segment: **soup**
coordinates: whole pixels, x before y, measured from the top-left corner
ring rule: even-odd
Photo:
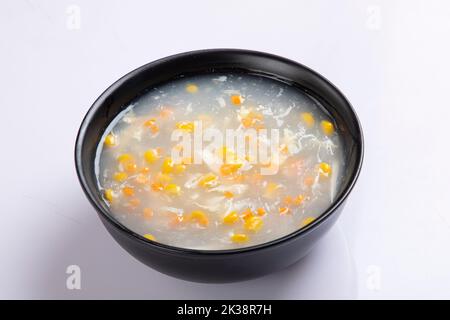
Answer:
[[[107,128],[98,147],[96,159],[96,171],[99,187],[112,216],[126,227],[150,240],[177,247],[207,250],[221,250],[256,245],[280,238],[310,224],[330,206],[340,188],[345,161],[342,142],[334,121],[317,100],[300,89],[270,78],[246,74],[213,74],[183,77],[150,89],[125,108]]]

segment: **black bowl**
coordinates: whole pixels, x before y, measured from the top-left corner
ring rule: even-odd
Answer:
[[[108,231],[119,244],[132,255],[145,264],[163,273],[187,280],[203,282],[227,282],[243,280],[261,276],[286,267],[296,262],[306,255],[317,241],[330,229],[342,210],[346,199],[358,178],[363,158],[363,136],[359,121],[349,102],[336,87],[319,74],[296,62],[274,55],[253,51],[229,49],[216,49],[189,52],[167,57],[145,65],[129,73],[110,86],[93,104],[84,119],[79,130],[75,148],[75,160],[78,177],[85,193]],[[298,87],[319,100],[335,120],[345,148],[346,164],[342,186],[333,204],[316,220],[304,228],[278,239],[262,244],[250,247],[228,250],[196,250],[179,248],[155,242],[146,239],[123,226],[110,214],[98,188],[94,171],[94,161],[97,146],[105,129],[120,111],[147,89],[182,76],[214,72],[235,72],[256,74],[272,78]]]

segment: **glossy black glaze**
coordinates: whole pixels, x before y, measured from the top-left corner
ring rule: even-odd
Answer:
[[[75,150],[75,160],[77,173],[83,189],[107,229],[116,241],[133,256],[150,267],[169,275],[187,280],[203,282],[227,282],[243,280],[258,277],[289,266],[305,256],[333,224],[341,212],[347,197],[357,180],[363,160],[363,137],[358,119],[350,104],[337,88],[317,73],[302,65],[278,56],[253,51],[229,49],[216,49],[189,52],[161,59],[143,66],[122,77],[104,92],[94,103],[85,117],[78,133]],[[173,247],[148,240],[121,225],[110,215],[98,189],[94,169],[94,160],[98,143],[105,129],[114,117],[132,100],[136,98],[149,88],[183,75],[227,71],[259,74],[298,86],[320,101],[338,124],[338,131],[343,137],[347,166],[341,190],[332,206],[315,221],[303,229],[276,240],[259,245],[240,249],[214,251],[194,250]]]

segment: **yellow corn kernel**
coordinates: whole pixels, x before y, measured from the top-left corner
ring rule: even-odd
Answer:
[[[280,153],[284,155],[288,155],[289,153],[289,148],[286,144],[282,144],[280,147]]]
[[[152,241],[156,241],[156,238],[151,234],[144,234],[143,236],[147,239]]]
[[[116,172],[113,177],[114,180],[118,182],[122,182],[128,178],[128,177],[127,173],[123,172]]]
[[[153,135],[159,132],[159,128],[157,124],[156,123],[156,119],[152,118],[144,122],[144,126],[148,128],[149,128]]]
[[[157,180],[155,181],[164,185],[165,185],[169,183],[173,180],[173,178],[167,174],[160,173],[159,172],[155,178]]]
[[[156,149],[150,149],[146,151],[145,150],[144,157],[147,163],[152,164],[157,161],[160,157],[160,156],[158,152]]]
[[[153,210],[150,208],[147,207],[143,209],[143,215],[144,219],[148,220],[152,218],[154,214]]]
[[[288,195],[289,196],[285,196],[283,200],[283,204],[288,206],[292,205],[293,199],[292,197]]]
[[[229,191],[225,191],[223,195],[224,195],[225,198],[230,199],[234,197],[234,194],[233,193]]]
[[[109,134],[105,137],[104,144],[108,147],[112,147],[116,145],[116,139],[114,135],[113,134]]]
[[[169,184],[163,189],[170,195],[179,195],[181,193],[181,189],[180,186],[177,185],[172,183],[173,184]]]
[[[230,225],[236,223],[238,220],[239,222],[239,216],[237,212],[235,211],[233,211],[229,213],[223,218],[223,223],[226,224]]]
[[[283,200],[283,203],[287,206],[297,206],[301,205],[304,199],[304,197],[303,195],[299,195],[295,197],[290,196],[286,196]]]
[[[152,190],[158,192],[163,190],[164,189],[164,185],[162,183],[158,182],[155,182],[151,184],[151,186]]]
[[[291,203],[295,206],[299,206],[303,203],[304,199],[304,196],[303,195],[299,195],[293,198],[293,203]]]
[[[245,228],[246,229],[250,231],[255,232],[259,231],[262,227],[263,225],[263,221],[261,217],[257,216],[252,216],[245,220],[244,226]]]
[[[172,159],[171,158],[168,158],[164,159],[161,169],[162,173],[167,174],[171,173],[173,172],[174,164]]]
[[[266,212],[264,208],[262,207],[256,209],[256,213],[260,216],[266,215],[265,214]]]
[[[248,241],[249,240],[247,235],[245,234],[234,234],[230,236],[231,241],[235,243],[244,243]]]
[[[331,166],[327,163],[325,162],[323,162],[319,164],[319,167],[321,174],[325,175],[323,176],[327,176],[332,173],[330,172],[332,171]]]
[[[113,190],[111,189],[106,189],[104,192],[104,196],[107,201],[112,202],[114,197],[113,194],[114,196]]]
[[[243,98],[239,95],[232,95],[230,98],[231,103],[236,106],[240,106],[243,102]]]
[[[197,93],[198,91],[198,86],[194,84],[188,84],[185,89],[187,89],[185,90],[189,93]]]
[[[176,164],[175,166],[174,164],[173,170],[174,174],[180,174],[184,173],[186,169],[186,165],[184,164]]]
[[[272,198],[276,196],[278,194],[281,187],[281,185],[273,182],[268,182],[266,188],[265,187],[264,197],[268,198]]]
[[[183,122],[179,122],[176,124],[176,128],[190,133],[194,131],[195,127],[194,123],[193,122],[181,121]]]
[[[279,214],[281,215],[285,215],[290,213],[290,209],[287,207],[280,207],[279,210]]]
[[[220,173],[224,176],[228,176],[233,174],[237,172],[242,165],[243,164],[222,164],[220,168]]]
[[[134,157],[130,154],[124,153],[126,154],[122,154],[117,157],[117,161],[122,164],[129,162],[134,162]]]
[[[134,195],[134,188],[129,186],[125,186],[122,190],[122,192],[125,196],[130,197]]]
[[[189,217],[189,221],[193,221],[204,227],[207,227],[209,223],[209,220],[207,216],[203,211],[199,210],[196,210],[192,211]]]
[[[134,163],[134,158],[132,155],[128,154],[122,154],[118,156],[117,161],[119,162],[123,169],[125,171],[128,173],[132,173],[136,172],[137,168],[137,166],[135,162]]]
[[[128,173],[132,174],[136,172],[137,171],[137,167],[136,163],[132,162],[128,162],[128,163],[123,164],[123,169]]]
[[[131,206],[133,208],[137,208],[141,203],[140,199],[138,198],[133,198],[128,201],[129,206]]]
[[[140,171],[140,173],[145,174],[149,174],[150,172],[150,168],[148,167],[142,167]]]
[[[225,146],[221,147],[223,148],[219,148],[217,152],[219,157],[226,163],[227,162],[232,162],[237,160],[238,158],[236,153]]]
[[[218,177],[214,174],[213,173],[209,173],[201,177],[198,183],[199,186],[206,188],[210,188],[216,186],[218,181]]]
[[[301,118],[302,122],[307,126],[305,127],[312,128],[314,126],[315,122],[314,116],[309,112],[303,112],[305,113],[301,113]]]
[[[328,136],[332,135],[334,132],[334,127],[333,125],[330,121],[324,120],[322,121],[321,122],[321,128],[323,133]]]
[[[300,226],[302,227],[306,226],[311,223],[316,219],[312,217],[305,217],[307,218],[303,219]]]
[[[252,217],[253,215],[253,213],[251,209],[250,208],[246,208],[248,209],[245,209],[241,216],[244,221],[245,221]]]

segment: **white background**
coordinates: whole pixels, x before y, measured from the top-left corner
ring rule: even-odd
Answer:
[[[446,1],[195,1],[75,1],[2,0],[0,6],[0,101],[2,120],[0,127],[1,150],[0,157],[0,298],[376,298],[450,298],[450,253],[449,156],[450,106],[449,101],[450,43],[450,3]],[[74,171],[73,151],[76,133],[84,115],[97,96],[114,81],[131,70],[155,59],[183,51],[216,47],[246,48],[274,53],[299,61],[326,76],[346,94],[360,117],[365,134],[366,156],[362,174],[338,223],[307,258],[289,269],[252,281],[223,285],[196,284],[173,279],[148,268],[133,259],[111,239],[82,193]],[[66,267],[73,264],[79,265],[82,271],[81,290],[67,290],[66,285]]]

